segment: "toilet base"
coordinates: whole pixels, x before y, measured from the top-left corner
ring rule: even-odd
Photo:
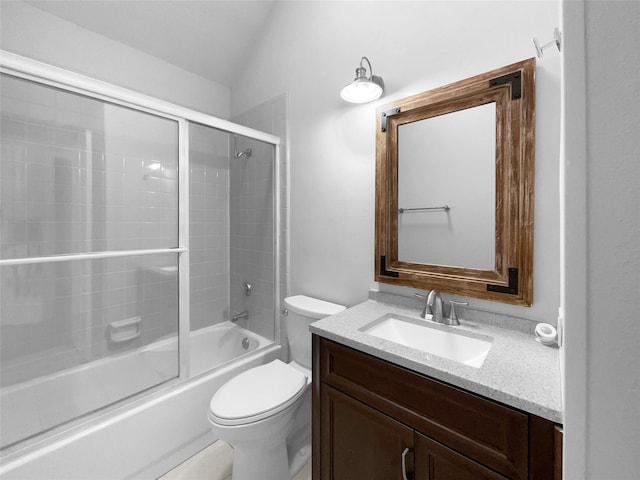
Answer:
[[[290,480],[290,474],[287,441],[290,433],[294,430],[295,414],[299,405],[293,405],[289,409],[267,418],[254,423],[241,426],[224,426],[212,422],[211,424],[214,434],[229,444],[234,450],[233,466],[232,468],[233,480]]]
[[[233,480],[283,480],[291,478],[286,443],[282,442],[275,445],[266,445],[263,443],[243,444],[234,448],[234,455],[232,473]]]
[[[288,445],[289,463],[289,479],[293,479],[302,469],[310,459],[312,447],[310,436],[308,436],[306,442],[302,445],[298,446],[298,448],[294,448],[290,445]]]

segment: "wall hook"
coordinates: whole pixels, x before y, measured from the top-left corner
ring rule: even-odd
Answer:
[[[543,51],[548,47],[555,44],[558,50],[561,51],[561,35],[559,30],[556,26],[553,31],[554,39],[542,45],[539,44],[537,37],[533,37],[533,42],[536,49],[538,59],[543,57]]]

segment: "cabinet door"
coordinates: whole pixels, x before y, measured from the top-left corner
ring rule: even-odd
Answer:
[[[322,385],[320,394],[321,400],[321,466],[320,479],[325,480],[403,480],[402,467],[404,459],[408,479],[413,479],[413,430],[372,408],[326,385]],[[402,455],[405,449],[410,449],[403,460]]]
[[[427,437],[416,433],[415,437],[416,445],[415,462],[416,480],[461,480],[465,479],[474,480],[507,480],[507,478],[455,451]]]

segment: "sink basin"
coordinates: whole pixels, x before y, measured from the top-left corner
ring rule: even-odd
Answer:
[[[442,327],[438,325],[431,325],[425,321],[411,319],[395,315],[386,315],[366,325],[358,330],[370,335],[431,354],[477,368],[481,367],[492,345],[493,338],[479,335],[475,336],[464,331],[454,331],[448,327]]]

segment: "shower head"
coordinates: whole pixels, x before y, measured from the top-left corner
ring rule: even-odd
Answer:
[[[251,157],[252,153],[252,151],[251,147],[240,152],[235,153],[235,158],[238,159],[243,157],[247,157],[247,158]]]

